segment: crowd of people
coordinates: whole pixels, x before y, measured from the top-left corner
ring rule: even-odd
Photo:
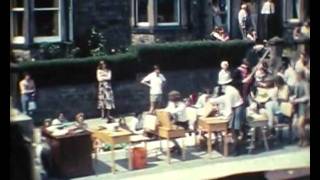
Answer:
[[[197,115],[201,116],[204,108],[209,104],[217,114],[223,116],[229,120],[229,129],[235,143],[241,138],[246,137],[248,128],[248,118],[254,118],[253,114],[264,114],[267,118],[269,131],[271,135],[275,135],[275,126],[279,123],[291,123],[296,131],[295,135],[299,140],[299,146],[307,146],[308,144],[305,128],[309,121],[310,109],[310,92],[309,85],[310,69],[309,64],[310,60],[308,55],[301,53],[298,59],[295,63],[287,57],[282,57],[282,67],[278,70],[272,69],[268,60],[262,60],[253,67],[245,58],[241,65],[234,70],[230,70],[228,61],[221,61],[221,69],[218,74],[218,79],[217,86],[212,88],[214,92],[210,93],[210,88],[204,88],[204,93],[195,99],[191,95],[189,99],[184,100],[179,92],[175,90],[169,92],[168,97],[169,99],[167,105],[164,109],[170,113],[173,121],[177,125],[187,129],[197,130],[196,121],[188,119],[187,112],[192,108],[197,110]],[[154,111],[162,102],[162,89],[166,80],[163,74],[161,74],[158,66],[154,66],[154,71],[141,81],[144,84],[150,85],[150,108],[149,113],[154,115]]]
[[[244,2],[240,7],[237,18],[239,31],[241,34],[241,38],[247,40],[255,42],[259,39],[259,41],[266,41],[275,36],[276,35],[275,30],[276,23],[275,16],[276,10],[274,2],[271,0],[265,0],[261,8],[259,22],[259,36],[257,32],[258,31],[257,22],[258,22],[257,5],[253,2]],[[213,20],[213,24],[214,28],[210,34],[210,38],[213,40],[225,42],[231,39],[225,29],[225,24],[222,23],[222,13],[216,0],[211,3],[211,8]],[[296,40],[303,38],[310,38],[310,21],[309,19],[304,22],[299,24],[294,28],[293,35],[293,39]]]
[[[238,67],[232,70],[229,67],[229,62],[225,60],[221,62],[221,69],[218,74],[218,82],[216,87],[205,87],[203,94],[198,97],[194,96],[188,99],[183,99],[180,93],[176,91],[169,92],[168,96],[169,100],[166,107],[162,106],[164,102],[163,89],[166,83],[166,78],[160,71],[159,66],[155,66],[153,71],[142,79],[140,83],[150,88],[149,97],[150,103],[149,114],[155,114],[156,109],[163,108],[171,114],[173,122],[177,125],[190,130],[197,130],[196,120],[190,119],[186,116],[186,111],[191,108],[196,109],[197,115],[201,116],[205,107],[209,104],[214,110],[218,114],[225,117],[229,120],[229,129],[235,143],[241,137],[245,137],[247,132],[247,119],[253,114],[265,114],[268,120],[268,126],[271,134],[275,134],[275,126],[277,123],[290,122],[296,128],[300,146],[306,146],[308,142],[305,129],[305,125],[309,122],[310,96],[309,82],[310,80],[310,59],[308,54],[301,52],[299,58],[295,61],[287,57],[283,57],[281,68],[276,70],[271,67],[268,60],[263,59],[253,66],[245,59]],[[112,73],[105,62],[101,61],[98,65],[96,73],[98,85],[97,100],[97,109],[101,110],[101,119],[107,119],[107,123],[113,122],[113,117],[109,114],[115,107],[112,87],[111,82]],[[34,82],[29,74],[25,74],[24,78],[19,82],[20,86],[22,109],[26,114],[32,114],[32,108],[30,111],[30,102],[34,101],[36,91]],[[60,124],[67,121],[61,112],[58,117],[50,122],[50,124]],[[84,114],[79,113],[75,119],[79,126],[83,125],[83,120]],[[293,117],[293,122],[287,120]],[[290,112],[294,112],[294,117]]]

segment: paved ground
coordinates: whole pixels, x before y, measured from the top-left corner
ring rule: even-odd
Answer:
[[[188,154],[188,158],[186,161],[182,161],[176,157],[173,160],[171,165],[166,164],[164,160],[165,156],[160,156],[157,160],[153,155],[149,155],[147,168],[139,170],[128,171],[127,166],[127,161],[124,150],[119,150],[117,153],[117,168],[118,172],[114,175],[110,173],[110,154],[108,153],[100,154],[97,162],[94,162],[95,166],[96,175],[74,179],[80,180],[119,179],[139,179],[143,180],[172,178],[184,180],[205,179],[210,179],[222,177],[244,172],[251,172],[297,168],[310,167],[310,148],[299,148],[296,146],[288,146],[281,149],[274,150],[269,152],[264,152],[253,155],[242,155],[238,157],[229,157],[225,158],[216,152],[214,152],[211,159],[207,159],[205,152],[201,152],[189,149]]]
[[[224,157],[216,151],[213,152],[211,158],[208,157],[205,151],[198,150],[193,147],[194,137],[188,137],[186,143],[188,147],[187,152],[187,158],[184,162],[178,157],[173,156],[171,165],[168,165],[165,161],[165,156],[159,150],[160,142],[152,142],[148,143],[148,164],[145,169],[129,171],[127,165],[127,154],[125,149],[117,150],[116,155],[117,171],[116,175],[111,173],[111,157],[109,152],[98,154],[98,160],[94,162],[95,175],[73,179],[77,180],[122,179],[140,179],[138,180],[163,179],[168,178],[178,180],[210,179],[222,177],[244,172],[253,172],[271,170],[275,170],[299,168],[306,168],[310,167],[310,148],[300,148],[294,145],[279,147],[267,152],[262,151],[256,154],[248,155],[247,154],[236,157]],[[166,143],[162,142],[162,147],[165,147]],[[156,154],[158,154],[158,158],[156,158]]]

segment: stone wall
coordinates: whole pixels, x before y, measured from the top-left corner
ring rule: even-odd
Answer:
[[[37,99],[38,103],[38,111],[35,117],[36,121],[40,121],[46,118],[55,117],[60,112],[64,112],[68,118],[73,118],[77,112],[84,112],[89,117],[99,117],[100,113],[96,108],[97,102],[97,82],[68,86],[38,87],[38,95]],[[134,112],[140,112],[148,109],[149,103],[149,89],[145,86],[139,83],[142,78],[147,74],[143,73],[136,75],[135,80],[125,80],[127,81],[112,82],[115,97],[116,109],[114,115],[124,114]],[[171,90],[175,89],[181,92],[183,96],[187,96],[193,92],[202,90],[201,89],[205,86],[213,88],[214,83],[217,82],[217,77],[218,69],[200,69],[196,70],[192,70],[170,71],[162,72],[167,79],[167,85],[164,92],[167,93]]]
[[[92,26],[95,26],[105,37],[107,41],[105,45],[106,45],[107,49],[114,48],[122,48],[127,47],[130,43],[131,39],[130,34],[131,33],[129,20],[130,18],[130,4],[129,0],[78,0],[75,2],[74,13],[74,39],[76,44],[80,46],[81,50],[87,50],[87,46],[88,38],[90,34],[90,30]]]

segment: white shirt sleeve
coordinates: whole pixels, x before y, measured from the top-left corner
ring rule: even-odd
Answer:
[[[244,10],[240,10],[239,14],[238,15],[238,21],[241,26],[244,26],[244,24],[243,24],[245,20],[246,16],[246,14]]]
[[[221,104],[225,103],[226,96],[224,95],[214,98],[210,98],[209,101],[211,103],[217,104]]]
[[[166,78],[161,74],[160,73],[160,77],[163,82],[166,82]]]
[[[170,113],[175,113],[176,112],[175,108],[175,104],[174,103],[169,101],[167,106],[164,110]]]
[[[142,79],[141,82],[141,83],[145,83],[151,80],[152,76],[152,73],[149,74]]]
[[[275,7],[274,3],[270,3],[271,9],[271,14],[274,14],[275,12]]]

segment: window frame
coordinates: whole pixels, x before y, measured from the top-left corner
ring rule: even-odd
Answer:
[[[35,12],[40,11],[46,11],[48,12],[53,11],[53,12],[57,11],[58,15],[58,23],[57,23],[59,27],[58,28],[58,35],[56,36],[37,36],[33,35],[33,39],[34,43],[52,42],[58,42],[62,41],[62,6],[62,0],[58,0],[58,7],[52,7],[54,8],[47,7],[39,8],[33,7],[32,12],[34,14],[33,18],[35,16]],[[34,18],[34,22],[35,20],[35,18]]]
[[[23,15],[22,22],[22,27],[25,28],[24,25],[24,17],[26,14],[25,12],[26,8],[24,7],[12,7],[13,5],[11,1],[10,4],[10,27],[11,29],[10,34],[11,38],[11,42],[15,44],[24,44],[26,41],[26,39],[24,35],[24,29],[22,29],[22,36],[16,36],[14,35],[15,23],[18,23],[14,21],[14,14],[17,13],[21,13],[21,11]]]
[[[176,2],[174,3],[178,3],[177,4],[176,6],[178,10],[177,14],[179,16],[177,17],[178,21],[174,22],[158,22],[157,23],[156,22],[157,26],[161,27],[172,26],[179,26],[181,23],[181,0],[172,0]],[[156,0],[156,13],[157,11],[156,15],[156,18],[158,18],[158,0]]]
[[[65,41],[73,41],[73,12],[74,0],[58,0],[59,6],[52,8],[57,8],[56,11],[53,11],[55,14],[58,13],[58,19],[57,19],[59,28],[57,26],[58,35],[52,36],[35,36],[35,9],[39,9],[34,7],[34,0],[23,0],[23,7],[13,8],[14,0],[10,0],[10,43],[15,46],[20,47],[28,47],[33,44],[37,44],[45,42],[54,43],[62,43]],[[24,10],[23,15],[23,23],[22,21],[23,29],[23,36],[15,36],[14,34],[15,32],[13,27],[15,26],[14,14],[14,10],[20,10]],[[48,10],[51,8],[47,9]]]
[[[293,4],[293,0],[285,0],[284,3],[284,7],[283,5],[284,11],[284,21],[290,23],[298,23],[302,21],[302,15],[300,11],[301,11],[301,8],[303,4],[303,1],[301,0],[297,0],[299,1],[299,5],[297,11],[297,16],[299,17],[295,18],[291,18],[290,16],[292,16],[293,7],[297,5]],[[290,6],[291,8],[290,10],[289,8]],[[291,14],[289,11],[291,10]],[[289,15],[290,14],[292,15]]]
[[[135,15],[134,19],[135,17],[135,22],[136,26],[141,27],[149,27],[150,25],[150,20],[148,12],[148,6],[147,9],[147,17],[148,21],[146,22],[139,22],[139,16],[138,18],[139,14],[139,1],[141,0],[135,0],[135,5],[134,3],[135,9]],[[147,3],[149,3],[149,0],[147,0]]]

